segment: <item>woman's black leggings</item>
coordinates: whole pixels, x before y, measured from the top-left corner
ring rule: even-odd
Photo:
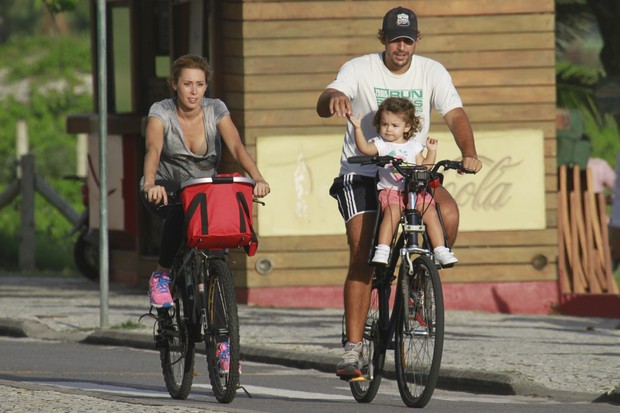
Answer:
[[[176,254],[184,240],[184,235],[183,231],[184,225],[184,215],[183,206],[179,204],[163,206],[156,205],[147,201],[143,193],[141,197],[147,210],[163,218],[164,219],[160,242],[159,265],[165,268],[171,268]],[[167,183],[157,182],[157,185],[162,185],[168,189]]]

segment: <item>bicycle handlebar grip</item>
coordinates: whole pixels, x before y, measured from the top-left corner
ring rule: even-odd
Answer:
[[[349,163],[354,164],[360,164],[372,162],[372,161],[374,157],[372,156],[363,155],[361,156],[356,156],[350,157],[347,159]]]

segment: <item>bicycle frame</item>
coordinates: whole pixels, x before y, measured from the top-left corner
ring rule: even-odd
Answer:
[[[407,203],[392,237],[391,253],[387,266],[376,266],[373,278],[371,301],[364,328],[363,347],[361,368],[364,375],[349,381],[353,395],[358,402],[367,403],[373,400],[377,393],[383,375],[386,349],[394,350],[396,377],[401,397],[408,407],[424,407],[430,399],[437,382],[443,347],[444,324],[443,301],[441,282],[431,242],[424,223],[424,208],[416,208],[417,197],[427,189],[429,193],[444,176],[437,171],[442,167],[466,172],[460,162],[448,160],[439,161],[430,169],[422,165],[408,165],[403,160],[388,156],[360,156],[348,158],[350,163],[394,167],[404,178],[404,187]],[[439,205],[435,204],[445,243],[448,247],[446,232]],[[374,237],[381,221],[381,213],[377,213]],[[392,305],[390,304],[393,280],[397,280]],[[376,237],[371,246],[369,261],[376,242]],[[343,330],[343,343],[347,340]],[[398,276],[394,275],[398,267]]]

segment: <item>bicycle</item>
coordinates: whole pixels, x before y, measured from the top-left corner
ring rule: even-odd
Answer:
[[[394,350],[396,377],[401,398],[408,407],[423,408],[430,400],[437,383],[443,350],[444,328],[444,309],[442,287],[437,266],[423,220],[423,216],[415,207],[418,194],[426,189],[432,194],[431,186],[443,179],[442,171],[452,169],[467,173],[460,162],[448,160],[439,161],[430,169],[423,165],[411,165],[391,156],[357,156],[348,158],[349,162],[363,165],[392,166],[403,176],[407,204],[393,238],[390,258],[387,266],[376,267],[373,276],[370,305],[363,334],[362,367],[363,376],[348,381],[355,400],[362,403],[370,403],[377,394],[384,370],[386,350]],[[396,280],[395,295],[390,315],[390,297],[394,280]],[[446,234],[439,207],[436,205],[445,238]],[[342,345],[346,342],[345,326],[343,321]],[[397,277],[395,271],[398,263],[399,268]],[[380,213],[376,224],[380,222]]]
[[[247,392],[240,384],[240,344],[238,312],[231,270],[226,262],[227,250],[209,250],[183,245],[176,255],[170,274],[171,279],[170,290],[174,303],[172,307],[157,309],[157,314],[153,314],[153,306],[148,314],[156,319],[154,329],[155,347],[159,350],[162,370],[166,387],[171,397],[175,399],[187,399],[193,383],[196,347],[197,343],[204,342],[209,377],[215,398],[221,403],[230,403],[234,399],[239,388]],[[213,177],[188,181],[188,184],[213,182],[218,183],[241,182],[254,185],[254,180],[244,177],[225,178]],[[228,369],[223,371],[220,367],[219,358],[228,353]],[[171,193],[169,205],[180,205],[179,193]]]

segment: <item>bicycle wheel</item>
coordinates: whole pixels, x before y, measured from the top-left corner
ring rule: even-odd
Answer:
[[[379,295],[379,286],[373,285],[371,296],[370,305],[366,320],[362,342],[363,343],[362,356],[362,371],[363,375],[358,379],[349,380],[351,391],[355,400],[361,403],[370,403],[375,397],[377,393],[381,382],[385,360],[386,349],[381,342],[381,337],[379,325]]]
[[[162,369],[167,390],[173,399],[186,399],[190,392],[193,382],[195,355],[195,343],[190,337],[184,316],[186,312],[185,303],[181,294],[174,294],[175,307],[157,310],[159,314],[158,323],[158,334],[156,338],[156,344],[159,349]]]
[[[402,310],[396,333],[395,361],[398,385],[402,400],[409,407],[424,407],[430,400],[437,383],[442,355],[444,332],[444,317],[443,296],[440,278],[436,266],[428,256],[419,256],[413,263],[413,275],[408,275],[408,263],[401,264],[401,273],[398,281],[405,280],[407,286],[405,295],[403,299],[407,305],[401,306]]]
[[[225,261],[218,259],[212,259],[208,261],[209,275],[206,281],[206,322],[204,339],[206,346],[206,354],[209,377],[215,397],[221,403],[230,403],[234,398],[239,387],[239,360],[240,356],[239,325],[236,299],[231,272]],[[221,357],[228,359],[228,365],[219,362]],[[229,352],[229,358],[224,355]]]

